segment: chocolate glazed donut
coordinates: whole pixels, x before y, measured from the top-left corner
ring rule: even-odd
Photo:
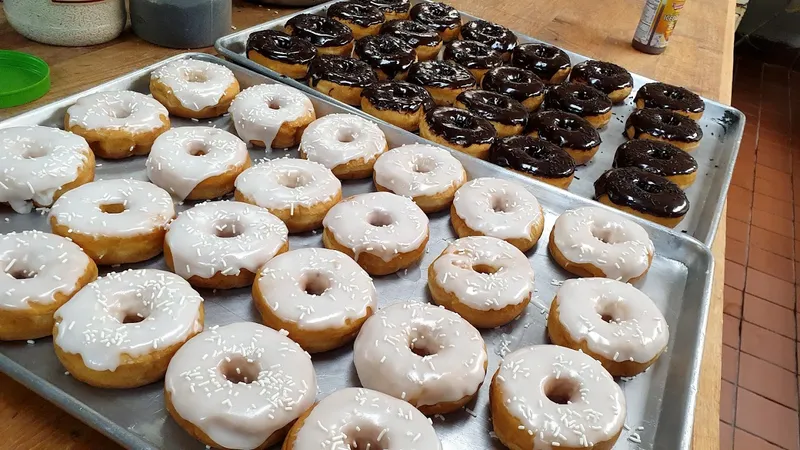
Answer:
[[[703,136],[703,131],[695,121],[683,115],[672,111],[660,109],[637,109],[627,118],[624,134],[630,139],[648,139],[668,142],[685,151],[689,151],[697,147]]]
[[[490,147],[496,136],[496,130],[489,121],[463,109],[448,107],[437,107],[427,112],[420,126],[420,135],[424,138],[459,151],[486,160]]]
[[[345,56],[349,56],[352,50],[353,44],[353,33],[347,26],[331,18],[309,14],[300,14],[293,17],[286,22],[285,31],[290,34],[299,37],[312,43],[317,49],[320,54],[332,54]]]
[[[461,29],[461,39],[480,42],[490,46],[494,50],[500,54],[502,58],[506,61],[510,60],[512,52],[517,44],[517,38],[515,34],[507,28],[484,20],[474,20],[463,25]]]
[[[497,131],[497,137],[503,137],[521,134],[527,122],[528,114],[524,107],[519,102],[508,97],[494,92],[482,90],[469,90],[461,93],[456,99],[456,107],[466,109],[473,113],[490,121]]]
[[[365,36],[378,34],[380,27],[385,21],[383,12],[376,7],[366,4],[350,1],[346,1],[333,4],[328,9],[327,16],[349,27],[353,33],[355,39],[359,39]]]
[[[691,185],[695,179],[698,168],[697,162],[691,155],[668,143],[650,140],[632,140],[624,143],[618,148],[615,154],[612,167],[617,168],[634,167],[665,177],[683,189]]]
[[[694,120],[698,120],[702,117],[705,107],[704,101],[696,94],[684,88],[663,83],[656,82],[646,84],[640,88],[635,97],[636,104],[638,109],[651,108],[670,110],[688,117]]]
[[[246,46],[247,57],[252,60],[277,72],[295,79],[301,79],[306,77],[309,63],[317,56],[317,50],[312,44],[295,36],[291,36],[282,31],[274,30],[263,30],[251,34],[248,38]]]
[[[611,117],[612,102],[604,93],[590,86],[576,83],[567,83],[552,87],[545,93],[545,107],[549,109],[556,109],[575,114],[584,118],[596,128],[602,128],[608,123]]]
[[[367,36],[356,41],[354,53],[356,57],[368,63],[374,70],[380,80],[404,79],[410,67],[417,59],[415,50],[403,41],[391,35],[378,35],[376,36]]]
[[[375,74],[367,63],[353,58],[331,55],[321,55],[313,60],[309,67],[309,85],[321,92],[349,105],[360,105],[362,89],[371,85],[377,81]]]
[[[539,43],[521,44],[514,49],[511,60],[512,65],[526,69],[531,71],[541,78],[545,83],[552,84],[558,84],[564,81],[570,73],[571,65],[569,57],[564,51],[558,48],[547,44]]]
[[[682,190],[675,184],[663,177],[637,168],[620,168],[607,171],[595,182],[595,196],[600,202],[621,210],[669,227],[674,227],[683,219],[690,206],[688,199]]]
[[[407,80],[412,83],[425,87],[429,91],[437,105],[455,105],[456,97],[463,91],[475,88],[476,84],[474,76],[465,68],[450,61],[422,61],[412,65],[409,70]]]
[[[446,42],[452,41],[458,37],[461,27],[461,18],[460,13],[454,8],[441,2],[422,2],[413,6],[410,11],[410,18],[415,21],[419,22],[438,32],[442,40]]]
[[[559,146],[572,156],[577,165],[584,164],[590,160],[598,150],[601,143],[601,139],[599,133],[589,122],[577,115],[557,110],[546,110],[534,115],[529,118],[527,131],[530,135],[547,141]]]
[[[536,111],[541,106],[544,97],[545,85],[533,72],[513,66],[496,67],[488,71],[484,76],[481,82],[481,88],[506,95],[520,102],[529,112]]]
[[[419,124],[427,111],[432,110],[435,104],[430,94],[423,87],[402,81],[385,81],[376,83],[362,91],[361,107],[363,111],[401,128],[411,131],[419,130]]]
[[[435,58],[442,46],[442,41],[437,32],[422,24],[411,20],[392,20],[384,24],[381,28],[380,33],[390,35],[398,38],[412,47],[416,50],[419,61],[427,61]]]
[[[486,72],[490,69],[502,66],[503,62],[501,56],[487,45],[476,41],[462,41],[449,42],[445,47],[443,54],[443,60],[451,60],[460,65],[467,68],[473,75],[476,79],[479,84]]]
[[[633,86],[633,82],[631,74],[625,69],[615,64],[608,62],[592,60],[588,60],[575,65],[572,69],[570,77],[570,81],[588,85],[606,94],[613,103],[616,104],[623,102],[631,93]]]
[[[408,0],[359,0],[360,3],[367,4],[376,7],[384,13],[385,21],[401,19],[407,19],[409,15],[410,1]]]
[[[574,178],[575,162],[569,154],[559,147],[549,142],[529,136],[511,136],[495,140],[490,149],[489,161],[499,166],[504,167],[563,189],[567,188]]]

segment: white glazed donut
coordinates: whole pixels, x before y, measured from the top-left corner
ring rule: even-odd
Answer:
[[[551,305],[548,317],[548,333],[553,343],[582,351],[597,359],[614,376],[632,377],[645,370],[654,363],[667,346],[669,339],[668,325],[660,310],[648,296],[628,283],[603,278],[567,279],[559,289]]]
[[[288,148],[297,145],[307,125],[313,121],[316,117],[313,104],[307,96],[297,89],[279,84],[262,84],[245,89],[235,97],[229,109],[238,136],[247,143],[266,148]]]
[[[472,399],[484,381],[488,360],[484,342],[478,330],[453,312],[429,304],[401,302],[381,309],[364,324],[354,344],[354,362],[362,387],[377,390],[409,402],[426,415],[443,414],[457,410]]]
[[[446,150],[428,144],[410,144],[393,149],[379,156],[374,166],[374,182],[378,190],[385,191],[412,198],[427,214],[449,207],[457,190],[466,182],[467,176],[462,164]]]
[[[143,261],[161,253],[167,225],[176,215],[170,194],[151,183],[128,179],[116,179],[92,182],[70,191],[60,197],[50,211],[49,220],[53,233],[72,239],[98,264],[110,265]]]
[[[207,118],[216,117],[226,112],[232,100],[239,92],[239,84],[231,70],[221,65],[205,61],[190,59],[181,59],[163,65],[150,74],[150,90],[155,99],[164,105],[171,114],[181,117],[192,118]]]
[[[176,353],[169,365],[165,378],[165,399],[168,412],[185,430],[208,446],[229,449],[264,449],[280,442],[291,424],[313,404],[317,393],[316,374],[310,358],[298,345],[283,334],[259,324],[248,322],[239,322],[205,331],[189,341]]]
[[[512,245],[499,239],[485,236],[474,236],[459,239],[449,245],[442,253],[428,268],[428,284],[433,299],[436,303],[456,312],[478,328],[492,328],[509,322],[518,316],[528,304],[534,289],[534,271],[526,256],[518,249]]]
[[[224,130],[210,127],[184,127],[172,129],[159,136],[154,143],[146,163],[147,177],[155,184],[171,193],[180,200],[204,200],[221,197],[233,191],[235,178],[251,165],[246,144],[234,135]]]
[[[341,251],[354,259],[363,268],[372,275],[383,275],[395,272],[411,265],[422,258],[429,236],[429,220],[423,211],[408,198],[385,192],[376,192],[356,195],[348,198],[334,206],[324,218],[323,244],[328,248]]]
[[[97,387],[136,387],[151,383],[163,377],[170,359],[182,344],[203,329],[203,299],[187,282],[174,274],[162,270],[142,269],[109,274],[87,285],[56,311],[53,343],[58,358],[74,378]]]
[[[346,388],[333,393],[321,401],[297,421],[290,431],[282,450],[342,450],[359,449],[442,450],[442,445],[429,420],[420,412],[408,403],[374,390],[358,388]]]
[[[456,191],[451,210],[451,220],[458,237],[473,236],[489,236],[505,240],[525,252],[535,245],[542,233],[544,225],[544,216],[542,208],[535,196],[523,186],[517,183],[496,178],[478,178],[468,182]]]
[[[654,252],[654,246],[645,229],[638,224],[617,214],[598,207],[583,207],[564,212],[556,220],[550,236],[549,249],[556,262],[566,270],[579,276],[609,278],[632,283],[644,276],[650,267]]]
[[[236,200],[246,202],[266,208],[286,223],[290,232],[300,232],[312,230],[321,227],[323,218],[330,208],[341,200],[341,183],[330,170],[320,164],[308,160],[285,158],[280,158],[264,162],[244,171],[235,181],[236,192],[235,196]]]
[[[361,267],[343,253],[327,249],[305,248],[288,252],[269,261],[260,269],[253,287],[253,298],[265,324],[275,329],[286,329],[291,338],[309,352],[327,351],[345,344],[354,338],[364,322],[377,308],[377,293],[370,277]]]
[[[265,209],[244,203],[228,201],[218,201],[200,204],[180,214],[170,225],[164,241],[164,255],[167,266],[194,286],[215,289],[227,289],[252,285],[257,269],[275,256],[288,250],[288,230],[280,220]]]
[[[329,114],[313,122],[306,130],[302,137],[299,148],[301,158],[306,159],[320,163],[332,170],[335,175],[342,179],[352,179],[365,178],[371,176],[376,159],[389,148],[384,134],[376,124],[368,120],[352,114]]]
[[[94,155],[85,139],[77,135],[54,128],[38,126],[14,127],[0,130],[0,203],[8,203],[18,214],[31,212],[32,206],[49,207],[63,193],[93,180],[95,169]]]
[[[554,345],[536,345],[521,349],[507,355],[493,378],[490,394],[493,429],[499,440],[507,447],[513,449],[556,449],[561,448],[607,450],[612,448],[622,430],[626,416],[626,402],[623,392],[611,376],[598,362],[587,355],[571,349]]]

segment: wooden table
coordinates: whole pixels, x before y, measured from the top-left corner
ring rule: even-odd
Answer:
[[[706,97],[728,104],[731,98],[733,59],[734,0],[693,0],[687,3],[667,52],[660,56],[650,56],[632,50],[630,41],[642,7],[642,0],[576,0],[562,1],[540,0],[449,0],[460,9],[581,54],[618,63],[633,72],[666,82],[682,85]],[[15,33],[0,11],[0,40],[2,47],[33,53],[48,62],[52,70],[52,89],[45,97],[29,105],[0,111],[1,119],[47,103],[152,63],[179,52],[154,46],[140,40],[129,31],[110,43],[86,48],[67,48],[46,46],[32,42]],[[110,441],[5,376],[0,374],[0,435],[5,439],[0,448],[51,449],[116,448]],[[716,261],[715,278],[694,426],[694,449],[717,449],[719,445],[719,413],[725,226],[724,218],[713,246]],[[238,29],[251,26],[291,11],[286,9],[270,9],[234,0],[234,26]]]

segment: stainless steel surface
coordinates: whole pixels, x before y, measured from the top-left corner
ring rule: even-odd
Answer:
[[[630,380],[620,380],[628,403],[628,431],[624,431],[615,449],[689,449],[694,407],[711,287],[713,259],[708,249],[693,238],[641,220],[655,244],[656,255],[649,273],[637,286],[654,299],[664,313],[672,333],[668,349],[651,370]],[[50,337],[26,345],[25,341],[0,343],[0,369],[46,398],[129,448],[202,449],[202,445],[183,432],[164,410],[161,382],[132,390],[106,390],[90,387],[71,378],[55,358]],[[504,448],[492,437],[488,398],[489,381],[505,351],[547,342],[545,313],[560,281],[571,277],[548,258],[546,242],[555,218],[564,210],[591,204],[588,200],[500,169],[488,163],[454,152],[464,165],[470,177],[497,176],[520,181],[538,197],[546,213],[545,232],[538,245],[527,254],[536,272],[536,297],[520,318],[505,326],[482,332],[489,352],[489,374],[475,401],[467,409],[432,420],[446,450],[476,450]],[[431,236],[424,259],[419,264],[393,275],[374,278],[382,307],[400,300],[429,301],[425,272],[431,262],[454,237],[447,212],[431,215]],[[22,125],[60,126],[66,108],[78,98],[91,92],[124,89],[148,93],[149,73],[166,60],[95,88],[0,123],[0,128]],[[206,326],[220,325],[242,320],[258,322],[259,316],[251,302],[250,288],[227,291],[200,290],[206,301]],[[313,357],[320,385],[319,399],[342,387],[359,385],[352,361],[351,345]],[[146,180],[143,156],[121,161],[99,161],[96,179],[131,178]],[[49,230],[44,212],[20,215],[3,208],[0,212],[0,231]],[[174,58],[193,58],[220,63],[232,68],[243,87],[276,81],[206,54],[184,54]],[[388,125],[380,124],[391,147],[421,141],[419,137]],[[290,236],[290,248],[321,247],[320,232]],[[173,118],[173,127],[209,124],[232,130],[228,116],[213,120],[196,122]],[[343,183],[344,196],[373,190],[371,179]],[[312,98],[318,116],[342,111],[339,106],[323,98]],[[252,159],[297,156],[296,150],[267,152],[253,148]],[[162,257],[129,267],[165,268]],[[643,443],[635,444],[627,438],[637,432]],[[191,206],[179,205],[180,211]]]
[[[705,135],[698,148],[692,152],[699,165],[696,182],[685,191],[692,206],[683,221],[675,229],[686,232],[709,245],[713,242],[723,207],[744,128],[745,116],[738,110],[705,98],[706,110],[700,124]],[[608,126],[600,131],[603,142],[599,151],[590,163],[577,169],[574,180],[568,190],[584,198],[594,198],[594,182],[605,171],[611,168],[613,157],[618,146],[627,140],[622,134],[625,121],[635,107],[632,94],[624,104],[613,108],[613,116]],[[216,49],[227,58],[246,67],[318,96],[324,95],[307,85],[284,76],[248,59],[245,54],[245,47],[248,36],[254,31],[281,28],[288,19],[297,14],[306,13],[325,15],[328,7],[339,0],[329,2],[243,30],[219,39],[215,45]],[[639,87],[653,80],[634,74],[634,94]],[[565,50],[574,65],[590,58]],[[518,42],[543,42],[517,32]],[[464,22],[478,18],[462,11],[462,18]],[[338,105],[351,110],[357,109],[335,100]],[[425,0],[412,0],[412,5]]]

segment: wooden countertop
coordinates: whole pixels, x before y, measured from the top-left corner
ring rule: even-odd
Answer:
[[[540,0],[447,0],[458,8],[572,51],[598,59],[613,61],[634,72],[666,82],[684,86],[706,97],[730,104],[731,97],[733,61],[734,0],[694,0],[687,2],[667,52],[660,56],[646,55],[631,49],[630,41],[642,8],[642,0],[578,0],[562,1]],[[103,45],[81,48],[52,47],[31,42],[13,31],[0,10],[0,40],[3,48],[28,52],[43,58],[51,67],[52,89],[45,97],[29,105],[0,111],[0,120],[47,103],[142,67],[179,52],[150,45],[127,31],[118,39]],[[117,448],[110,441],[5,376],[0,374],[0,435],[5,438],[1,448],[70,449]],[[725,222],[724,217],[712,248],[716,260],[715,279],[698,396],[693,440],[695,449],[719,449],[719,414],[724,266]],[[234,26],[239,30],[292,11],[287,9],[271,9],[234,0]]]

